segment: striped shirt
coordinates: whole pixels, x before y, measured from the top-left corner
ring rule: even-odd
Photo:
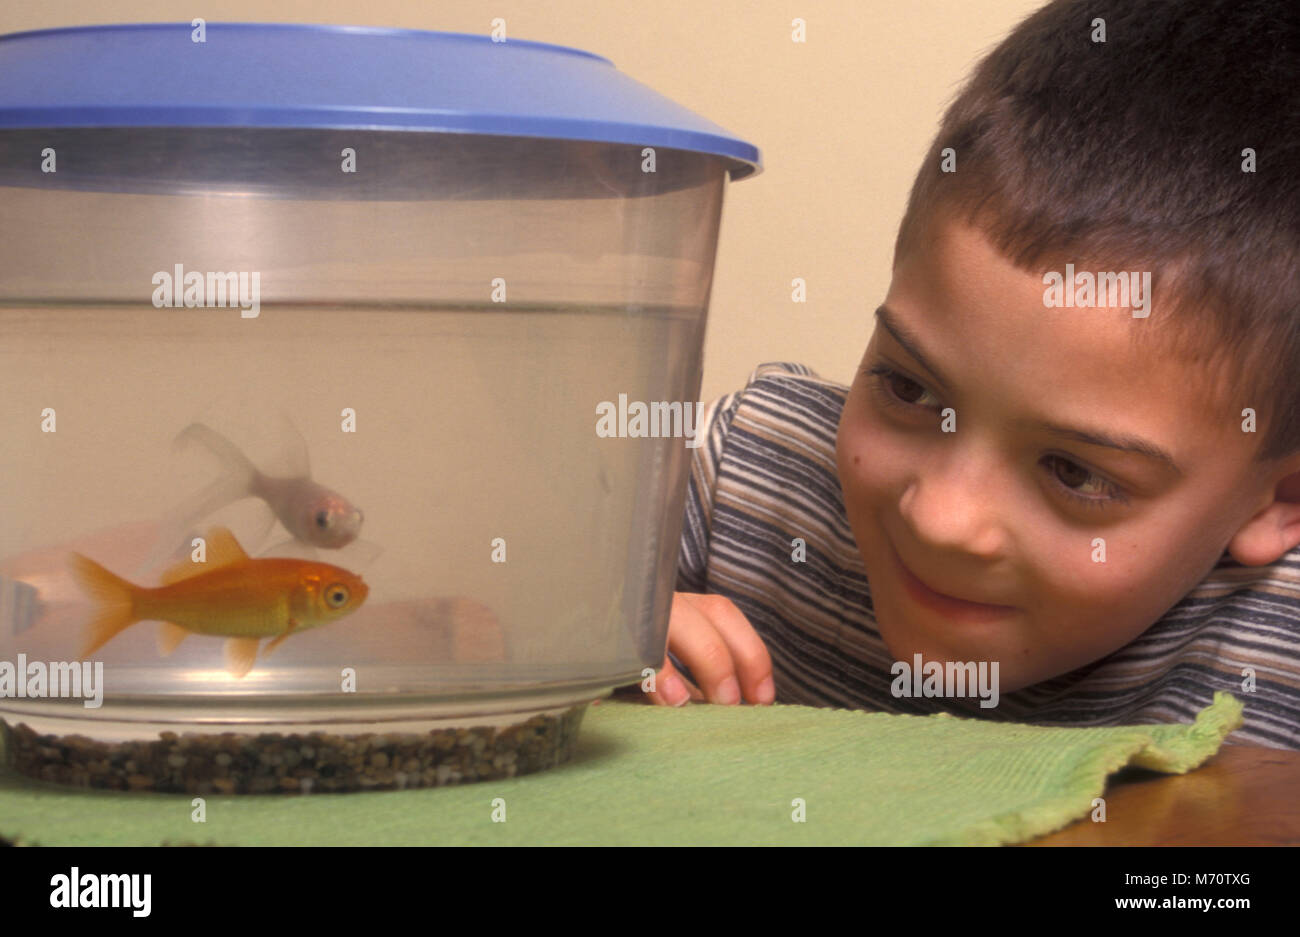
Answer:
[[[745,388],[708,404],[699,421],[702,444],[693,451],[676,583],[677,591],[720,594],[731,599],[751,622],[771,654],[777,702],[911,714],[946,712],[961,716],[1047,725],[1098,726],[1192,721],[1218,690],[1230,692],[1244,704],[1244,725],[1230,736],[1230,742],[1300,750],[1300,547],[1266,567],[1243,567],[1226,555],[1200,584],[1132,643],[1089,665],[1000,697],[997,707],[981,709],[978,698],[896,697],[890,693],[894,660],[878,632],[866,573],[847,519],[835,463],[836,430],[848,390],[797,364],[771,363],[756,368]],[[806,563],[791,562],[791,543],[797,536],[806,542]],[[1254,673],[1254,691],[1244,688],[1248,669]]]

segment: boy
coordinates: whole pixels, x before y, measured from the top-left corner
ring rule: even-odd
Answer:
[[[683,685],[667,660],[653,701],[780,702],[921,714],[937,712],[1055,726],[1190,721],[1222,689],[1243,701],[1246,721],[1231,741],[1300,749],[1300,348],[1300,7],[1291,0],[1055,0],[1025,20],[980,66],[950,109],[916,180],[896,242],[892,281],[856,381],[846,389],[795,365],[763,365],[744,389],[713,404],[702,418],[708,441],[694,453],[668,647],[704,691]],[[971,664],[966,692],[950,683],[923,694],[912,674],[931,662]],[[976,672],[993,684],[971,693]]]

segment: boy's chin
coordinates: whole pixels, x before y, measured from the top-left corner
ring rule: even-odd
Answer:
[[[915,655],[920,654],[922,666],[934,661],[944,664],[948,662],[960,663],[989,664],[997,663],[997,675],[999,694],[1005,695],[1048,680],[1060,673],[1036,673],[1022,662],[1008,659],[1008,655],[980,651],[974,648],[962,649],[935,644],[906,629],[900,635],[878,620],[878,626],[883,640],[893,661],[906,663],[909,668],[915,665]]]

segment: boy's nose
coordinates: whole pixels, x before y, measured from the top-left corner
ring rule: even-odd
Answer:
[[[974,465],[953,465],[951,459],[948,465],[936,465],[912,478],[899,502],[900,513],[917,543],[940,553],[947,551],[956,554],[961,553],[990,560],[998,558],[1006,551],[1008,536],[1004,525],[1005,503],[998,493],[1006,488],[997,484],[992,469],[980,470]]]

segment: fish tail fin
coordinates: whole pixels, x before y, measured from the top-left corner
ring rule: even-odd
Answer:
[[[188,426],[178,434],[174,442],[174,447],[182,448],[194,443],[201,445],[216,457],[230,475],[242,477],[249,483],[257,474],[257,469],[238,447],[226,437],[202,423],[196,422]]]
[[[195,422],[191,424],[179,433],[173,445],[178,449],[194,444],[200,445],[214,456],[222,467],[222,475],[179,507],[175,513],[176,520],[162,543],[167,550],[175,549],[181,538],[188,536],[193,525],[229,504],[253,494],[259,477],[258,469],[233,442],[204,424]]]
[[[136,610],[136,596],[139,591],[134,585],[112,573],[99,564],[80,554],[73,553],[70,564],[73,574],[86,593],[97,603],[98,607],[88,627],[81,657],[87,657],[133,623],[139,620]]]

